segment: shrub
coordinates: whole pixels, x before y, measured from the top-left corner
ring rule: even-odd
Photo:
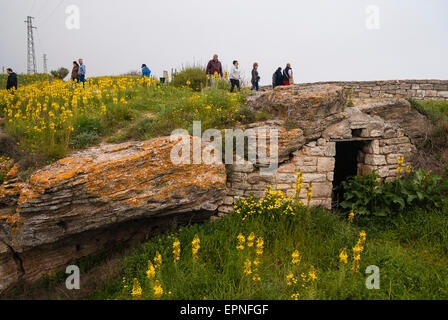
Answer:
[[[86,148],[90,146],[94,145],[100,142],[100,136],[94,131],[83,131],[77,135],[72,138],[71,143],[72,147],[80,149]]]
[[[405,213],[411,209],[420,208],[427,209],[440,208],[447,203],[446,194],[448,190],[448,180],[442,178],[438,176],[432,176],[429,172],[419,169],[411,174],[399,177],[393,180],[380,185],[378,181],[380,177],[376,172],[366,175],[355,176],[342,183],[345,191],[344,196],[344,201],[339,205],[345,209],[354,209],[358,215],[391,216],[397,215],[401,213]]]
[[[176,73],[173,77],[172,83],[176,86],[180,87],[185,86],[189,87],[195,91],[200,91],[201,89],[206,87],[207,83],[207,78],[205,73],[205,69],[201,67],[187,67],[182,70],[178,73]]]
[[[69,74],[69,70],[63,67],[62,67],[57,70],[54,70],[50,72],[52,76],[58,79],[64,80],[63,79]]]

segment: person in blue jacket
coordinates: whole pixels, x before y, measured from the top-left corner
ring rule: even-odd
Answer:
[[[151,72],[151,70],[145,65],[147,64],[142,64],[141,68],[142,70],[142,77],[145,78],[143,77],[148,77],[149,79]]]

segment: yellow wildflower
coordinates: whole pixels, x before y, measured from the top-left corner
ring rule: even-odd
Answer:
[[[140,298],[142,294],[142,289],[140,285],[138,280],[135,277],[133,281],[133,286],[131,294],[132,294],[133,298]]]
[[[155,276],[155,268],[151,261],[152,260],[148,260],[148,268],[146,272],[147,276],[147,277],[149,280],[153,280]]]
[[[157,279],[153,288],[153,290],[155,299],[160,299],[163,294],[163,289],[159,281]]]
[[[345,248],[341,250],[339,255],[340,263],[347,264],[347,259],[348,257],[346,249]]]
[[[195,236],[192,242],[192,254],[193,260],[195,260],[197,259],[197,255],[200,247],[200,240],[198,236],[199,235],[195,235]]]
[[[292,254],[292,264],[294,264],[294,265],[299,263],[300,261],[300,254],[298,250],[295,250]]]
[[[255,235],[253,232],[251,232],[247,239],[248,240],[247,245],[248,247],[252,247],[254,245]]]
[[[181,249],[180,246],[180,241],[176,238],[174,242],[173,243],[173,252],[174,262],[176,262],[180,260]]]
[[[351,210],[348,217],[348,220],[350,223],[353,222],[355,215],[353,210]]]
[[[154,266],[156,270],[160,270],[162,263],[162,258],[161,254],[157,251],[155,256],[154,259]]]
[[[314,266],[311,266],[309,271],[308,273],[310,280],[314,282],[317,278],[317,276],[315,272]]]
[[[245,238],[243,234],[242,236],[241,232],[237,237],[238,243],[237,247],[236,247],[237,249],[242,251],[243,249],[244,251]]]
[[[261,237],[260,236],[257,240],[256,250],[256,254],[258,255],[262,255],[263,254],[264,242],[263,238]]]
[[[244,263],[244,273],[247,277],[248,276],[251,274],[252,274],[252,268],[251,270],[252,262],[248,259],[246,259]]]

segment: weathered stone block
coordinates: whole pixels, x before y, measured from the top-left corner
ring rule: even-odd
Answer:
[[[384,165],[386,164],[386,160],[384,155],[372,154],[366,154],[364,160],[367,165],[373,165],[377,166],[380,165]]]
[[[317,171],[320,172],[327,172],[332,171],[334,170],[335,162],[335,158],[333,157],[320,157],[319,159],[318,157]]]
[[[326,174],[324,173],[303,173],[303,180],[304,182],[308,182],[312,181],[313,183],[316,182],[325,182],[326,180]]]

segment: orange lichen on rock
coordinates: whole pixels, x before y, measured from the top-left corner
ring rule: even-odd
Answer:
[[[11,214],[8,212],[0,212],[0,222],[5,222],[9,227],[11,236],[16,237],[20,230],[23,224],[23,220],[21,216],[17,213],[13,214]]]
[[[171,160],[171,149],[180,141],[171,141],[169,137],[155,139],[141,143],[127,144],[111,147],[92,149],[59,161],[36,172],[30,179],[30,183],[22,189],[18,203],[20,208],[32,206],[35,202],[41,200],[31,201],[49,192],[53,193],[62,190],[70,190],[78,194],[82,193],[91,200],[101,203],[112,203],[121,202],[133,207],[141,206],[150,203],[162,202],[173,196],[179,198],[191,199],[191,203],[198,199],[191,195],[192,189],[197,195],[206,192],[211,188],[219,190],[225,190],[226,184],[224,164],[183,164],[175,165]],[[202,149],[206,147],[201,143]]]

